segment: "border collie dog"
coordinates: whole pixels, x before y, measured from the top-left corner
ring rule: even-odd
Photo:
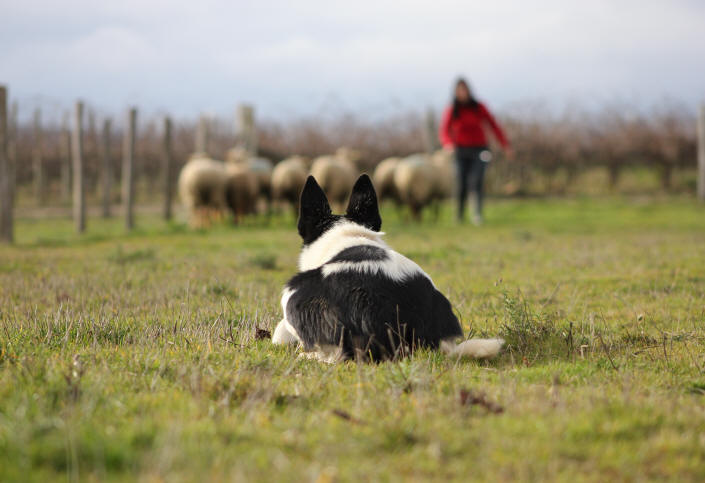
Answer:
[[[438,348],[449,354],[479,358],[494,357],[505,342],[500,339],[475,339],[456,344],[455,340],[463,336],[463,332],[447,298],[437,290],[430,277],[414,262],[393,250],[382,240],[381,223],[376,193],[369,177],[362,174],[354,186],[345,215],[334,215],[323,191],[312,176],[308,177],[301,195],[298,231],[303,240],[303,247],[299,260],[299,272],[285,285],[281,302],[284,318],[275,329],[272,340],[276,344],[301,344],[306,355],[329,362],[354,357],[376,360],[398,357],[419,347]]]

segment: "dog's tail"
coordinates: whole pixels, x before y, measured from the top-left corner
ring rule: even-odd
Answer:
[[[478,359],[486,359],[495,357],[499,353],[505,342],[504,339],[498,338],[493,339],[472,339],[466,340],[458,344],[452,341],[448,340],[441,341],[440,345],[440,349],[447,354],[462,357],[466,357]]]

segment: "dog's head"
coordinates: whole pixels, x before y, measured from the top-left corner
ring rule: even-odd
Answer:
[[[309,176],[303,189],[300,202],[300,211],[298,223],[298,231],[303,240],[304,245],[308,245],[318,238],[340,220],[345,219],[377,232],[381,229],[381,218],[379,212],[377,197],[371,181],[368,175],[364,174],[358,178],[353,188],[345,215],[333,215],[330,206],[325,194],[313,176]]]

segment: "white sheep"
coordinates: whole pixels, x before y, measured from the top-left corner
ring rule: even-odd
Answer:
[[[255,213],[259,189],[257,174],[250,169],[246,164],[238,163],[227,163],[225,169],[226,176],[225,193],[225,199],[227,204],[233,215],[233,220],[236,224],[246,215]]]
[[[251,155],[248,150],[243,147],[239,146],[235,146],[227,150],[225,156],[225,162],[230,163],[239,163],[247,161],[247,159],[251,157]]]
[[[436,186],[434,198],[438,200],[444,200],[452,197],[455,191],[457,175],[457,171],[454,156],[452,152],[447,150],[441,149],[432,154],[431,159],[431,163],[435,169],[436,175]]]
[[[225,191],[226,177],[224,164],[209,158],[202,154],[194,154],[181,170],[178,181],[178,189],[181,200],[189,212],[189,219],[192,226],[204,226],[221,217],[225,206]]]
[[[353,164],[348,160],[342,159],[336,156],[327,155],[316,158],[313,162],[311,168],[311,174],[316,180],[325,193],[335,210],[341,210],[346,202],[351,190],[357,174]]]
[[[273,199],[277,201],[290,203],[297,212],[298,209],[299,198],[307,177],[307,160],[300,156],[293,156],[283,160],[276,164],[272,172],[271,181],[271,190]]]
[[[246,164],[250,171],[254,173],[257,179],[259,187],[259,194],[266,198],[269,202],[271,198],[271,180],[273,168],[273,163],[268,159],[260,157],[251,157],[247,159]]]
[[[236,164],[245,166],[256,175],[259,188],[258,194],[266,201],[267,210],[269,210],[272,198],[271,189],[271,179],[273,167],[273,163],[269,159],[253,156],[243,147],[237,146],[227,150],[225,158],[227,164]]]
[[[225,161],[230,164],[243,164],[256,174],[261,190],[264,194],[269,192],[271,185],[271,176],[273,167],[273,163],[268,159],[250,155],[247,150],[241,147],[233,147],[226,152]]]
[[[405,158],[400,161],[394,170],[394,188],[401,202],[407,205],[411,210],[412,214],[415,219],[419,220],[421,216],[421,210],[432,202],[437,188],[437,179],[434,167],[432,165],[428,156],[424,154],[415,154]]]
[[[359,173],[359,166],[361,161],[363,157],[363,153],[361,151],[343,146],[337,149],[334,156],[342,162],[348,165],[348,166],[353,173],[354,171],[356,178]]]
[[[399,199],[394,186],[394,173],[396,168],[401,160],[399,157],[390,157],[380,162],[375,168],[372,179],[377,195],[380,200],[389,199],[399,201]]]

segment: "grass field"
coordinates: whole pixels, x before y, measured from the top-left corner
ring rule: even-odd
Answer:
[[[419,263],[452,302],[468,333],[505,337],[508,349],[492,362],[459,361],[433,352],[417,352],[407,359],[376,364],[343,363],[331,366],[297,358],[296,351],[256,339],[256,328],[271,330],[280,319],[279,294],[284,283],[294,272],[300,243],[291,220],[277,219],[268,226],[254,221],[236,229],[224,226],[199,233],[149,217],[138,218],[139,230],[124,236],[120,221],[89,220],[88,234],[77,237],[69,220],[18,220],[16,246],[0,248],[0,481],[117,480],[193,481],[198,480],[329,481],[410,479],[624,481],[650,479],[705,480],[705,210],[688,199],[639,200],[500,200],[489,203],[485,227],[455,226],[448,206],[437,223],[405,226],[391,209],[382,214],[389,244]]]

